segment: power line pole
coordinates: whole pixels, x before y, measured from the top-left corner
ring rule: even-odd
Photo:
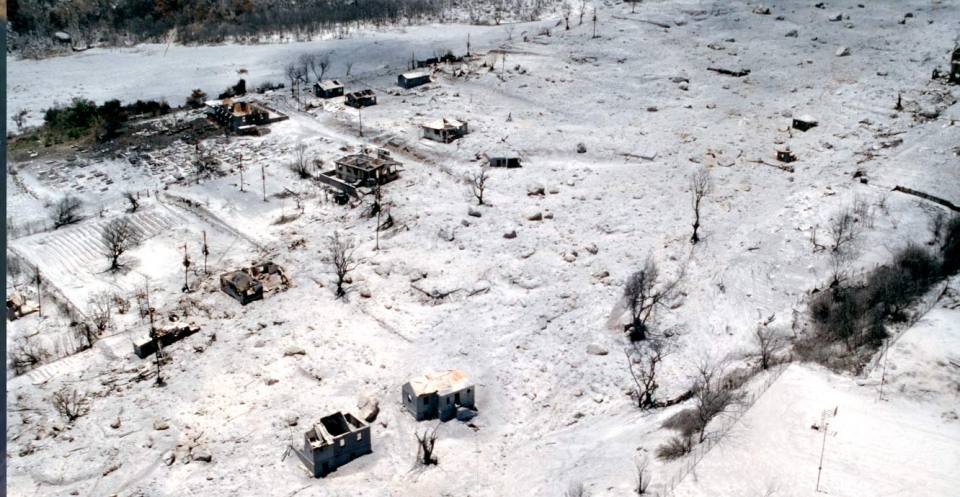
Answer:
[[[186,242],[183,246],[184,252],[184,257],[182,263],[184,267],[184,278],[185,284],[184,282],[183,292],[189,292],[188,277],[188,270],[190,266],[191,262],[188,255],[187,250],[187,246]]]
[[[238,153],[239,165],[238,167],[240,175],[240,191],[244,193],[244,180],[243,171],[244,173],[243,159],[242,152]]]
[[[816,486],[816,491],[820,493],[820,484],[825,450],[825,446],[829,425],[829,419],[836,416],[839,407],[835,407],[834,410],[826,410],[822,411],[821,420],[821,429],[823,430],[823,434],[821,452],[818,468],[818,474]]]
[[[266,192],[265,185],[265,164],[261,162],[261,176],[262,182],[263,202],[267,202]]]
[[[37,299],[38,313],[38,317],[42,317],[42,306],[41,283],[41,275],[38,266],[35,266],[35,277],[37,289]]]
[[[209,249],[208,247],[206,233],[204,229],[203,234],[203,240],[202,253],[204,257],[204,274],[209,274],[207,270],[207,262],[209,253]]]

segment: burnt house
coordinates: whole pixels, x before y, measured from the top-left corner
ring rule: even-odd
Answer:
[[[358,184],[362,186],[372,186],[378,182],[382,184],[392,181],[398,177],[401,164],[390,156],[388,151],[381,149],[374,155],[364,153],[350,154],[335,161],[336,169],[336,174],[340,179],[349,184]]]
[[[417,420],[432,419],[437,418],[444,422],[455,417],[459,407],[475,410],[474,392],[475,388],[463,372],[456,370],[435,372],[414,378],[402,386],[401,392],[403,405]]]
[[[303,451],[295,450],[303,463],[315,477],[322,477],[342,466],[359,457],[372,452],[372,447],[369,425],[363,421],[348,413],[337,412],[320,419],[319,423],[305,433]]]
[[[317,97],[327,99],[342,96],[344,95],[344,85],[338,80],[326,80],[322,81],[317,81],[314,85],[314,92]]]
[[[229,98],[220,101],[210,101],[206,103],[209,117],[223,126],[235,131],[248,132],[252,128],[288,119],[288,116],[279,113],[257,103],[246,101],[236,101]]]
[[[441,118],[421,124],[422,137],[444,143],[449,143],[464,136],[469,132],[468,125],[465,121],[461,121],[453,119]]]
[[[446,63],[453,63],[462,62],[464,58],[456,56],[451,52],[448,52],[441,56],[437,57],[432,57],[425,59],[415,61],[416,68],[426,68]]]
[[[142,359],[152,355],[156,353],[158,341],[162,347],[168,346],[182,339],[190,336],[200,331],[200,327],[192,323],[187,324],[176,324],[164,327],[158,327],[156,331],[157,341],[148,335],[135,339],[133,345],[135,355]]]
[[[289,286],[289,282],[282,268],[273,262],[266,262],[261,264],[222,274],[220,278],[221,290],[245,305],[251,302],[264,299],[264,293],[271,293]]]
[[[371,89],[364,89],[364,90],[348,93],[346,94],[345,101],[345,105],[356,108],[372,106],[377,104],[377,97],[375,92]]]
[[[801,116],[793,118],[792,123],[792,127],[801,131],[806,131],[818,125],[817,120],[813,117],[809,115],[801,115]]]
[[[484,160],[486,160],[489,167],[499,167],[514,168],[521,167],[521,159],[518,153],[507,149],[495,149],[483,153]]]
[[[398,86],[407,89],[413,88],[431,82],[431,76],[429,72],[425,71],[412,71],[410,72],[404,73],[398,76]]]

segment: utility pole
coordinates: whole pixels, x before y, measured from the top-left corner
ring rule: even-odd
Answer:
[[[42,317],[42,310],[41,279],[41,275],[38,266],[35,266],[35,278],[37,290],[37,299],[38,313],[38,317]]]
[[[189,291],[188,280],[188,270],[191,264],[187,251],[187,246],[186,242],[183,246],[184,252],[184,257],[182,263],[184,267],[184,279],[185,283],[182,291],[185,293]]]
[[[148,310],[150,322],[150,332],[149,334],[155,348],[155,354],[157,373],[156,386],[163,386],[163,381],[161,373],[161,363],[162,357],[160,337],[154,323],[154,319],[155,309],[151,307]]]
[[[376,169],[376,182],[375,199],[377,211],[376,239],[375,250],[379,251],[379,234],[381,222],[382,205],[381,200],[381,195],[380,170]]]
[[[820,485],[823,462],[825,451],[825,446],[829,425],[829,419],[835,417],[839,407],[835,407],[832,411],[829,409],[822,411],[821,422],[821,428],[823,431],[822,445],[820,458],[818,468],[818,472],[816,488],[816,492],[820,492]]]
[[[362,116],[362,106],[358,106],[357,109],[358,109],[359,129],[359,137],[363,137]]]
[[[471,46],[470,41],[470,35],[468,32],[466,47],[466,56],[469,57],[470,55],[470,50]]]
[[[244,180],[243,171],[244,173],[243,159],[242,152],[238,153],[239,165],[238,167],[240,175],[240,191],[244,193]]]
[[[203,240],[202,253],[204,257],[204,275],[209,274],[207,270],[207,263],[209,252],[205,229],[203,232]]]
[[[266,192],[265,185],[265,164],[261,162],[261,176],[262,182],[263,202],[267,202]]]
[[[592,38],[597,38],[596,28],[597,26],[597,16],[596,7],[594,7],[593,10],[592,18],[593,26],[593,34]]]

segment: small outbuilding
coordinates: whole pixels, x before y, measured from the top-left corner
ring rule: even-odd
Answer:
[[[801,131],[806,131],[818,125],[818,121],[813,117],[805,114],[798,117],[793,118],[792,123],[792,127]]]
[[[351,414],[337,412],[320,419],[319,423],[305,433],[303,451],[294,449],[307,469],[317,478],[325,476],[331,472],[357,458],[372,452],[372,445],[369,425]]]
[[[342,96],[344,95],[344,85],[338,80],[326,80],[322,81],[319,81],[314,84],[315,95],[320,98],[332,98]]]
[[[375,155],[364,153],[353,154],[342,157],[335,161],[336,167],[336,174],[340,179],[349,184],[358,184],[362,186],[371,186],[377,183],[384,184],[396,179],[399,175],[401,163],[393,159],[387,150],[379,149]]]
[[[371,89],[366,89],[354,92],[347,93],[344,101],[345,105],[356,108],[369,107],[377,104],[377,97],[375,92]]]
[[[519,154],[514,151],[507,149],[494,149],[483,153],[484,160],[486,160],[489,167],[497,167],[516,168],[521,167],[521,158]]]
[[[263,299],[265,293],[271,293],[290,285],[282,267],[272,262],[265,262],[241,269],[222,274],[220,278],[221,290],[245,305],[251,302]]]
[[[466,135],[469,131],[467,122],[454,119],[441,118],[426,122],[421,125],[422,137],[444,143],[449,143]]]
[[[416,87],[431,82],[431,76],[430,72],[424,71],[411,71],[398,76],[398,85],[403,88],[408,89]]]
[[[776,149],[776,159],[782,162],[789,163],[796,161],[797,159],[796,155],[792,152],[789,146],[787,146],[780,148]]]
[[[448,371],[435,372],[414,378],[402,386],[402,403],[418,421],[437,418],[444,422],[457,416],[457,408],[461,407],[475,410],[474,392],[475,388],[464,373],[458,370],[446,370]]]

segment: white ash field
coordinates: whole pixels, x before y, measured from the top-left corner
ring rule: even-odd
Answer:
[[[761,372],[743,387],[755,400],[707,426],[717,441],[678,460],[660,460],[654,452],[676,433],[660,425],[691,403],[639,410],[625,352],[623,283],[651,257],[665,279],[680,277],[676,295],[654,315],[669,350],[657,377],[660,398],[674,398],[689,388],[699,363],[724,359],[731,367],[756,365],[754,331],[767,317],[789,337],[804,332],[810,293],[830,283],[831,260],[811,243],[811,231],[854,202],[871,206],[872,220],[858,241],[853,273],[886,263],[897,248],[930,240],[929,219],[943,206],[893,189],[899,185],[960,204],[960,87],[930,78],[934,68],[946,69],[960,32],[960,1],[882,1],[778,2],[760,15],[752,2],[686,1],[597,2],[597,37],[589,13],[565,30],[559,8],[538,22],[493,26],[436,24],[356,32],[349,38],[285,44],[100,48],[39,61],[8,56],[7,108],[30,110],[29,124],[42,124],[43,109],[79,96],[97,101],[163,98],[176,107],[197,87],[214,96],[242,76],[249,87],[287,80],[283,68],[303,52],[330,52],[329,76],[342,80],[348,91],[373,88],[379,104],[362,109],[363,137],[359,136],[358,113],[336,97],[303,112],[285,88],[252,97],[289,116],[263,136],[215,135],[200,144],[221,160],[224,175],[194,179],[193,144],[179,141],[146,157],[133,150],[92,161],[84,151],[8,162],[7,223],[42,228],[8,231],[8,254],[32,268],[24,275],[7,275],[7,286],[35,300],[32,267],[44,274],[43,312],[7,322],[7,349],[26,336],[61,355],[7,381],[7,496],[460,496],[563,495],[579,482],[590,496],[636,495],[637,460],[649,460],[650,496],[956,496],[960,477],[960,277],[947,278],[920,299],[871,363],[856,375],[801,360]],[[69,306],[86,312],[91,297],[106,292],[133,298],[147,280],[159,320],[174,313],[202,330],[165,348],[164,387],[154,387],[155,361],[134,356],[132,343],[150,329],[136,307],[119,314],[93,347],[72,355]],[[399,178],[383,186],[383,202],[394,223],[378,233],[370,196],[339,206],[324,186],[287,168],[299,143],[328,170],[338,158],[362,146],[385,147],[402,166]],[[373,451],[316,479],[286,446],[302,447],[304,432],[329,413],[359,413],[358,402],[372,396],[381,412],[370,425]],[[416,421],[402,405],[400,387],[416,375],[450,369],[464,371],[476,387],[476,414],[470,421]],[[283,266],[291,287],[244,306],[220,290],[220,274],[266,259]],[[448,48],[462,56],[469,32],[473,59],[439,67],[431,83],[408,90],[396,86],[410,59]],[[124,270],[109,272],[101,241],[103,226],[119,217],[130,217],[144,241],[123,256]],[[361,262],[351,274],[346,297],[338,300],[326,246],[333,233],[355,240]],[[503,148],[520,152],[522,168],[489,168],[483,205],[478,205],[465,178],[481,170],[481,153]],[[469,122],[470,134],[448,144],[421,139],[419,124],[442,117]],[[84,220],[57,230],[49,226],[48,208],[67,192],[83,200]],[[49,398],[65,387],[89,395],[89,413],[69,423],[58,414]],[[703,201],[699,243],[692,245],[691,173],[708,170],[713,188]],[[417,434],[437,426],[436,465],[417,465]],[[154,121],[157,129],[202,116],[202,110],[180,110]],[[774,150],[787,146],[797,156],[792,172],[779,167]],[[805,132],[790,128],[793,116],[812,115],[819,124]],[[184,244],[190,257],[189,293],[182,293]],[[129,215],[126,191],[143,192],[139,210]],[[204,232],[210,249],[205,275],[201,248]],[[823,437],[823,411],[836,411]],[[736,77],[707,67],[750,72]],[[245,165],[242,193],[237,155]]]

